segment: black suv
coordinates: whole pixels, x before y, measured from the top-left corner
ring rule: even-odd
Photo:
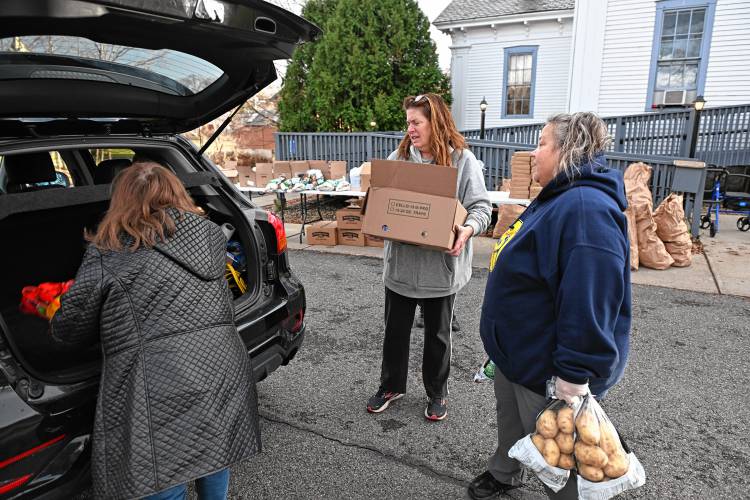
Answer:
[[[101,364],[100,345],[72,351],[50,339],[47,321],[18,312],[22,287],[74,278],[84,252],[84,229],[94,229],[107,209],[112,178],[140,157],[158,161],[176,173],[211,220],[235,228],[228,247],[235,266],[226,275],[235,294],[236,322],[259,381],[294,357],[304,338],[305,290],[289,268],[283,224],[273,215],[254,206],[206,157],[181,135],[238,107],[276,78],[273,60],[289,58],[296,44],[312,39],[320,32],[314,25],[275,6],[254,0],[76,0],[4,0],[0,5],[0,256],[5,265],[0,286],[0,498],[68,498],[85,484],[89,476],[90,436]]]

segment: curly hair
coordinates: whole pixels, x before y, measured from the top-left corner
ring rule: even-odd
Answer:
[[[467,149],[466,142],[462,134],[458,131],[449,109],[442,97],[433,93],[428,93],[417,96],[409,96],[404,99],[403,104],[404,111],[413,108],[418,108],[429,121],[431,130],[429,149],[437,165],[451,166],[451,157],[449,146],[457,150]],[[407,132],[398,146],[399,157],[408,159],[411,140]]]
[[[611,140],[606,124],[595,114],[590,112],[578,112],[571,114],[558,114],[549,118],[545,124],[552,124],[555,144],[559,152],[559,162],[554,175],[564,172],[571,178],[576,175],[581,164],[592,161],[596,155],[604,151]]]

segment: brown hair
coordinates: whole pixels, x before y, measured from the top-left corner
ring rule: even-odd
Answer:
[[[403,106],[404,111],[411,108],[418,108],[429,121],[431,126],[431,132],[429,150],[438,165],[451,166],[450,146],[457,150],[466,149],[467,147],[465,139],[459,132],[451,115],[450,110],[441,97],[433,92],[416,96],[409,96],[404,99]],[[399,156],[406,159],[410,158],[409,149],[411,141],[407,131],[398,148]]]
[[[92,242],[97,248],[108,250],[123,250],[123,244],[120,238],[124,235],[129,235],[135,240],[128,250],[134,251],[142,246],[150,247],[174,234],[176,227],[172,216],[168,213],[168,209],[176,209],[182,214],[186,212],[202,215],[202,210],[197,207],[176,175],[160,164],[153,162],[138,162],[120,172],[114,179],[110,206],[94,235],[86,234],[86,239]]]

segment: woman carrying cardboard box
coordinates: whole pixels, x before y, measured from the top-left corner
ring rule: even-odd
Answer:
[[[628,231],[624,210],[627,206],[622,172],[607,167],[603,154],[608,141],[607,126],[592,112],[553,116],[543,128],[534,157],[532,176],[543,188],[539,195],[498,241],[492,256],[481,316],[480,330],[485,349],[496,365],[494,387],[497,404],[498,447],[488,462],[488,469],[469,484],[469,496],[474,499],[493,498],[523,483],[521,464],[508,456],[509,449],[520,439],[534,430],[536,418],[547,402],[547,382],[552,381],[556,398],[570,403],[588,392],[601,397],[621,378],[628,358],[631,315],[631,294]],[[578,498],[576,474],[572,473],[565,487],[556,493],[545,487],[550,498]]]
[[[441,421],[447,416],[448,379],[451,354],[451,324],[455,295],[470,280],[472,258],[471,237],[485,231],[490,221],[491,206],[486,189],[481,165],[469,150],[463,137],[458,131],[447,106],[439,95],[430,93],[406,98],[403,105],[406,115],[407,131],[398,148],[387,159],[443,165],[457,169],[457,197],[468,213],[464,226],[457,227],[457,236],[453,248],[447,252],[387,240],[384,247],[385,333],[379,390],[368,401],[367,410],[372,413],[382,412],[394,401],[402,397],[406,391],[410,336],[417,303],[422,302],[424,309],[424,331],[425,335],[422,372],[428,400],[424,415],[428,420]]]

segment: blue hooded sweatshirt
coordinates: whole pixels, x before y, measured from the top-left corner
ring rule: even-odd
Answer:
[[[627,223],[624,213],[627,204],[622,173],[606,167],[604,156],[597,156],[592,162],[582,165],[571,181],[563,172],[552,180],[519,218],[497,242],[492,257],[481,317],[480,332],[486,352],[506,378],[544,396],[546,382],[554,375],[573,383],[589,383],[592,394],[601,396],[621,378],[628,358],[631,317],[631,293]]]

